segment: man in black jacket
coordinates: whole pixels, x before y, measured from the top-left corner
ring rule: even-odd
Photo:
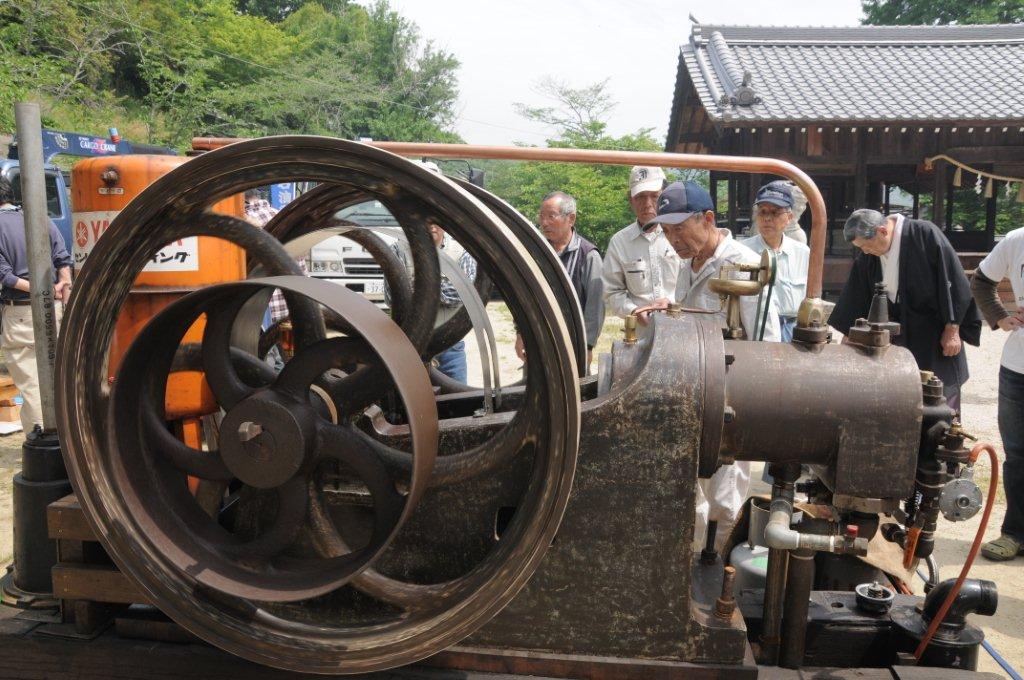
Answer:
[[[962,343],[980,344],[981,318],[971,295],[970,286],[956,253],[947,239],[934,223],[896,215],[884,216],[876,210],[862,209],[853,212],[844,225],[844,237],[862,251],[856,258],[848,279],[829,321],[830,325],[845,334],[858,318],[867,317],[875,283],[884,282],[889,302],[890,319],[901,323],[901,333],[893,341],[908,348],[916,359],[920,369],[934,372],[944,383],[946,397],[951,407],[960,411],[960,387],[970,377]]]

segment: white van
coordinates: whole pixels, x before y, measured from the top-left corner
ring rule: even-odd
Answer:
[[[327,279],[360,293],[373,302],[383,304],[385,300],[383,273],[380,266],[364,247],[343,236],[331,236],[311,249],[308,264],[308,272],[313,277]],[[338,213],[336,217],[367,227],[399,227],[390,213],[379,201],[371,201],[346,208]],[[386,241],[390,241],[389,237],[376,232]]]

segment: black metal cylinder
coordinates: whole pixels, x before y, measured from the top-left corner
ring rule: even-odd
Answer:
[[[790,552],[788,565],[783,612],[782,641],[779,656],[779,665],[788,668],[800,668],[803,664],[810,595],[814,579],[814,551],[807,549],[798,549]]]
[[[860,461],[868,450],[876,457],[883,452],[913,450],[920,437],[921,388],[919,371],[911,354],[901,348],[892,348],[882,356],[870,358],[848,345],[826,345],[814,353],[790,343],[725,342],[725,353],[734,357],[726,372],[726,402],[735,414],[722,425],[721,456],[738,460],[761,460],[773,463],[827,463],[845,452]],[[905,473],[909,477],[913,469],[906,465]]]
[[[51,570],[57,560],[56,543],[48,538],[47,523],[47,508],[49,504],[71,493],[71,486],[66,473],[57,438],[48,436],[27,440],[23,446],[22,471],[15,475],[13,484],[14,544],[13,586],[27,593],[42,594],[53,593]]]
[[[973,671],[977,669],[979,649],[984,639],[984,635],[980,628],[967,623],[964,628],[955,635],[943,636],[936,634],[918,662],[919,666],[950,668]],[[920,643],[926,631],[928,623],[914,607],[894,607],[890,615],[894,625],[892,640],[893,656],[898,652],[913,653]]]
[[[27,480],[35,482],[43,482],[61,479],[66,480],[67,474],[58,439],[54,436],[42,436],[26,440],[22,448],[22,466],[21,473]]]

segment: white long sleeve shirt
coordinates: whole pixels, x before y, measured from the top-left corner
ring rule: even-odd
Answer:
[[[700,479],[696,495],[695,514],[694,549],[699,549],[705,540],[709,518],[720,523],[715,546],[722,547],[747,495],[750,483],[750,462],[741,461],[734,464],[721,466],[710,479]],[[726,327],[726,310],[718,295],[708,289],[708,281],[717,276],[722,266],[729,263],[759,264],[760,256],[746,246],[736,241],[727,229],[719,229],[723,237],[713,255],[695,272],[692,268],[692,260],[683,260],[680,267],[676,292],[676,302],[686,307],[715,311],[720,325]],[[757,316],[758,298],[762,296],[741,296],[741,322],[748,339],[754,338],[755,320]],[[763,337],[764,341],[781,341],[781,335],[777,309],[773,297],[768,303],[767,323]],[[737,272],[736,278],[742,278]]]
[[[796,317],[801,303],[806,296],[806,288],[809,266],[809,247],[783,234],[781,246],[776,253],[777,272],[772,294],[776,302],[779,314],[784,317]],[[739,241],[759,255],[770,247],[759,233],[758,235]]]
[[[637,308],[646,305],[659,298],[673,299],[680,265],[680,260],[658,225],[645,233],[636,221],[615,234],[610,240],[604,260],[603,275],[605,304],[614,315],[624,318]]]
[[[896,213],[891,243],[888,252],[879,257],[882,267],[883,276],[882,280],[886,288],[887,297],[893,302],[897,301],[899,289],[899,265],[902,231],[904,216]]]
[[[682,260],[676,287],[676,302],[685,307],[697,308],[717,312],[716,316],[723,329],[727,327],[726,307],[722,303],[718,294],[711,291],[708,286],[708,280],[717,277],[722,265],[733,263],[759,264],[761,257],[749,248],[734,239],[728,229],[719,229],[723,237],[713,255],[695,272],[692,268],[692,259]],[[757,325],[758,301],[766,296],[762,292],[762,296],[741,296],[740,301],[741,323],[748,339],[754,339]],[[777,304],[773,296],[767,303],[769,307],[763,341],[781,341]],[[760,310],[763,318],[765,311],[763,306]],[[734,278],[743,278],[738,272]]]

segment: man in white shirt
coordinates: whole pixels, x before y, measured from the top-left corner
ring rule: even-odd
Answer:
[[[668,303],[674,296],[679,266],[679,258],[665,237],[660,225],[656,223],[644,228],[657,215],[657,201],[665,182],[665,175],[661,168],[636,166],[631,169],[629,184],[629,202],[637,220],[614,235],[609,242],[603,265],[603,276],[605,303],[610,312],[624,319],[637,309],[660,301]],[[636,313],[641,335],[645,334],[650,311]]]
[[[776,277],[772,291],[772,297],[777,307],[782,342],[791,342],[800,304],[805,297],[809,263],[809,247],[785,235],[787,226],[792,222],[795,201],[790,184],[782,182],[772,182],[759,189],[754,206],[754,217],[758,234],[741,242],[759,255],[769,248],[774,252],[776,259]]]
[[[715,223],[714,205],[708,191],[693,181],[672,183],[662,192],[658,202],[658,215],[651,221],[661,224],[667,239],[681,259],[676,291],[676,302],[686,307],[715,311],[722,328],[726,327],[726,311],[717,294],[709,291],[707,284],[710,279],[717,276],[722,266],[729,263],[759,264],[759,256],[735,240],[727,229],[719,229]],[[716,520],[721,528],[717,536],[716,546],[724,543],[746,497],[750,484],[749,462],[739,462],[735,464],[721,466],[710,479],[699,481],[695,514],[694,546],[704,544],[708,520]],[[747,339],[755,339],[758,335],[757,322],[758,296],[743,296],[741,300],[741,320]],[[769,300],[768,322],[763,339],[767,341],[780,341],[778,315],[773,301]]]
[[[1011,560],[1024,550],[1024,227],[1008,233],[979,265],[975,272],[971,286],[973,296],[986,322],[994,329],[1001,329],[1008,333],[1001,356],[998,395],[998,425],[1006,456],[1003,466],[1003,482],[1007,503],[1000,537],[985,544],[981,551],[983,556],[993,560]],[[1013,313],[1005,307],[998,296],[997,285],[1004,277],[1010,280],[1015,304]]]
[[[727,327],[726,309],[717,293],[711,291],[707,283],[717,276],[723,265],[740,263],[759,264],[760,256],[733,238],[730,230],[718,228],[715,219],[713,203],[707,191],[694,181],[672,183],[663,193],[659,201],[658,216],[652,221],[661,223],[666,237],[681,260],[675,295],[676,302],[683,306],[714,311],[723,329]],[[767,301],[769,308],[762,336],[760,319],[758,319],[759,299],[763,302],[766,296],[741,296],[741,323],[747,340],[781,341],[777,309],[774,299]],[[766,310],[761,306],[762,317]]]

